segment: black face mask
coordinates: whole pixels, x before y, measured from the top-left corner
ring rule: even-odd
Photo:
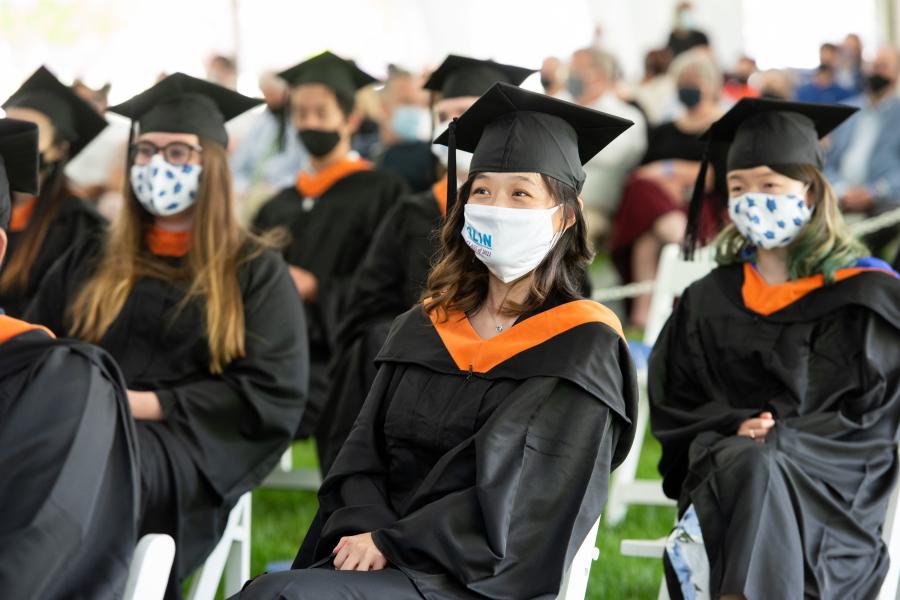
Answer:
[[[545,76],[540,76],[540,80],[542,87],[546,90],[550,88],[553,84],[554,80],[549,77]]]
[[[691,87],[682,87],[678,89],[679,101],[689,109],[693,108],[699,104],[701,100],[701,92],[699,88]]]
[[[302,144],[311,155],[318,158],[324,157],[334,150],[334,149],[340,141],[340,136],[337,131],[327,130],[308,129],[299,131],[299,137]]]
[[[877,94],[882,91],[892,83],[892,81],[878,74],[871,74],[866,79],[866,88],[870,91]]]

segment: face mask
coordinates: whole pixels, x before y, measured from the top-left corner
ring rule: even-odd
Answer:
[[[473,154],[462,150],[456,150],[456,159],[457,179],[463,181],[468,178],[468,174],[470,169]],[[433,153],[445,169],[448,169],[449,150],[447,146],[434,144],[431,147]],[[435,131],[437,133],[441,133],[449,128],[450,120],[439,123]]]
[[[431,118],[430,111],[423,107],[409,105],[405,106],[400,106],[395,109],[392,115],[391,127],[395,134],[403,141],[409,142],[422,141],[428,141],[431,133]]]
[[[147,165],[132,165],[130,172],[130,182],[137,198],[145,209],[150,213],[157,216],[169,216],[181,212],[194,204],[202,169],[201,165],[171,165],[159,154],[155,154]]]
[[[770,249],[788,245],[811,219],[813,211],[808,207],[803,194],[772,195],[763,193],[746,193],[738,197],[729,199],[729,216],[741,234],[755,246]]]
[[[305,129],[307,130],[300,130],[298,134],[301,142],[305,149],[313,156],[319,158],[326,156],[337,146],[340,141],[340,136],[337,131],[329,130]]]
[[[892,81],[878,74],[871,74],[866,79],[866,86],[868,90],[874,93],[879,93],[892,83]]]
[[[695,25],[695,21],[694,16],[692,12],[688,10],[685,10],[679,13],[677,20],[679,27],[684,30],[689,30],[693,29]]]
[[[576,100],[582,96],[584,92],[584,83],[582,79],[575,75],[571,75],[567,78],[566,85],[567,90],[572,97],[572,98]]]
[[[512,282],[533,271],[549,253],[559,238],[554,230],[552,217],[559,207],[548,209],[520,209],[466,204],[464,208],[464,226],[461,233],[466,243],[493,274],[505,283]]]
[[[699,88],[693,87],[682,87],[678,89],[678,93],[679,101],[690,110],[699,104],[701,100],[701,92]]]
[[[550,88],[553,84],[554,80],[547,76],[541,76],[540,81],[542,88],[546,90]]]

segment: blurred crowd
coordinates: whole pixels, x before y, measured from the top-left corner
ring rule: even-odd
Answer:
[[[752,56],[742,56],[732,65],[719,64],[713,51],[714,36],[697,28],[690,2],[677,5],[672,31],[663,45],[645,53],[643,75],[637,82],[624,79],[615,48],[607,47],[600,32],[592,44],[565,57],[547,57],[540,67],[540,85],[547,94],[632,120],[636,124],[587,165],[588,178],[582,195],[595,248],[610,255],[622,282],[653,280],[660,247],[681,240],[685,232],[687,200],[697,178],[705,145],[698,137],[733,104],[744,97],[763,97],[815,103],[841,102],[858,106],[862,110],[825,141],[826,175],[834,185],[845,212],[869,216],[888,210],[900,204],[900,98],[897,91],[900,56],[894,46],[865,49],[859,35],[848,33],[843,40],[823,42],[819,48],[819,65],[813,69],[759,69]],[[362,89],[357,100],[353,149],[382,169],[400,174],[414,191],[426,190],[439,178],[441,167],[430,141],[439,133],[431,110],[432,96],[422,86],[431,71],[413,72],[391,65],[384,83]],[[292,185],[309,158],[291,123],[289,86],[275,71],[261,74],[259,84],[266,105],[229,123],[230,149],[235,187],[242,217],[250,223],[261,202],[283,187]],[[106,217],[114,215],[121,202],[128,122],[108,114],[111,125],[66,170],[79,194],[95,202]],[[216,56],[207,62],[208,80],[235,89],[239,68],[230,57]],[[104,114],[110,85],[94,90],[76,80],[72,88]],[[629,321],[638,328],[645,324],[649,299],[641,296],[629,306]],[[891,228],[868,240],[875,253],[891,249],[897,230]],[[706,188],[708,194],[725,194],[713,161]],[[711,232],[721,223],[721,215],[703,215]]]

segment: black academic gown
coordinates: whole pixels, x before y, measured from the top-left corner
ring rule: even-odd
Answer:
[[[30,301],[36,294],[42,278],[50,269],[56,260],[70,248],[86,238],[95,237],[105,228],[107,221],[89,204],[73,195],[62,201],[57,214],[50,224],[41,248],[31,268],[26,287],[14,293],[0,294],[0,304],[11,317],[22,317]],[[8,232],[8,245],[5,264],[14,256],[17,248],[26,232]]]
[[[424,287],[432,258],[439,246],[438,229],[442,220],[441,210],[433,191],[403,197],[383,220],[356,275],[350,295],[350,301],[339,326],[335,351],[331,367],[329,389],[317,441],[318,456],[321,470],[326,473],[351,429],[375,377],[375,358],[387,337],[391,324],[396,317],[417,303]]]
[[[304,199],[295,186],[284,189],[262,206],[254,222],[255,229],[261,232],[281,228],[289,234],[290,242],[283,253],[289,263],[310,271],[318,280],[317,301],[306,305],[310,350],[310,396],[298,437],[307,437],[314,432],[325,403],[328,383],[328,365],[334,346],[337,325],[347,307],[351,281],[363,259],[378,226],[396,200],[407,192],[404,182],[396,175],[375,170],[354,172],[336,182],[319,199]]]
[[[23,599],[113,598],[122,595],[137,537],[138,507],[138,470],[136,438],[121,375],[110,355],[95,346],[69,340],[54,340],[43,331],[28,330],[0,343],[0,527],[0,598]]]
[[[180,313],[175,310],[183,298],[187,286],[149,278],[138,279],[121,312],[99,343],[119,363],[129,390],[156,392],[165,417],[161,422],[138,421],[138,434],[141,447],[143,498],[142,531],[161,531],[174,535],[178,546],[176,577],[183,577],[202,562],[221,536],[229,511],[241,494],[256,487],[269,474],[292,439],[303,410],[307,383],[307,352],[303,309],[282,258],[265,250],[239,267],[239,283],[243,299],[246,328],[245,357],[232,361],[220,376],[210,373],[208,343],[203,328],[203,308],[200,300],[189,302]],[[29,319],[67,336],[65,310],[95,267],[101,242],[83,243],[57,262],[28,310]]]
[[[326,567],[339,537],[373,531],[373,540],[393,568],[405,573],[425,599],[555,598],[566,568],[598,516],[606,499],[609,472],[624,458],[632,442],[636,400],[635,373],[624,341],[609,324],[599,321],[583,322],[549,337],[538,334],[542,327],[552,329],[564,312],[577,306],[573,302],[520,321],[511,329],[484,343],[463,320],[448,346],[419,305],[398,318],[378,359],[380,369],[360,416],[319,491],[320,511],[294,564],[298,578],[312,562]],[[307,598],[299,586],[295,592],[272,590],[265,575],[243,590],[242,598]],[[373,598],[364,583],[343,579],[347,598]],[[599,314],[607,309],[584,300]],[[277,573],[274,581],[283,582],[288,576]]]
[[[710,562],[711,595],[742,593],[750,600],[874,598],[888,567],[888,555],[879,533],[896,476],[896,446],[900,416],[900,280],[879,272],[867,272],[818,289],[767,317],[746,309],[742,295],[743,272],[740,267],[719,268],[687,290],[662,333],[650,358],[649,383],[652,431],[662,444],[661,472],[667,496],[678,500],[680,512],[694,504]],[[770,410],[777,420],[763,444],[735,434],[740,422]]]

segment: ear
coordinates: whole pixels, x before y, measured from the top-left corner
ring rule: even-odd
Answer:
[[[566,207],[563,208],[566,212],[565,219],[565,228],[566,230],[575,225],[577,219],[577,215],[572,211]],[[584,202],[582,196],[578,195],[578,202],[579,210],[583,212],[584,208]]]
[[[363,113],[358,109],[354,109],[348,117],[347,120],[347,127],[348,131],[351,136],[357,132],[362,123],[364,119]]]

